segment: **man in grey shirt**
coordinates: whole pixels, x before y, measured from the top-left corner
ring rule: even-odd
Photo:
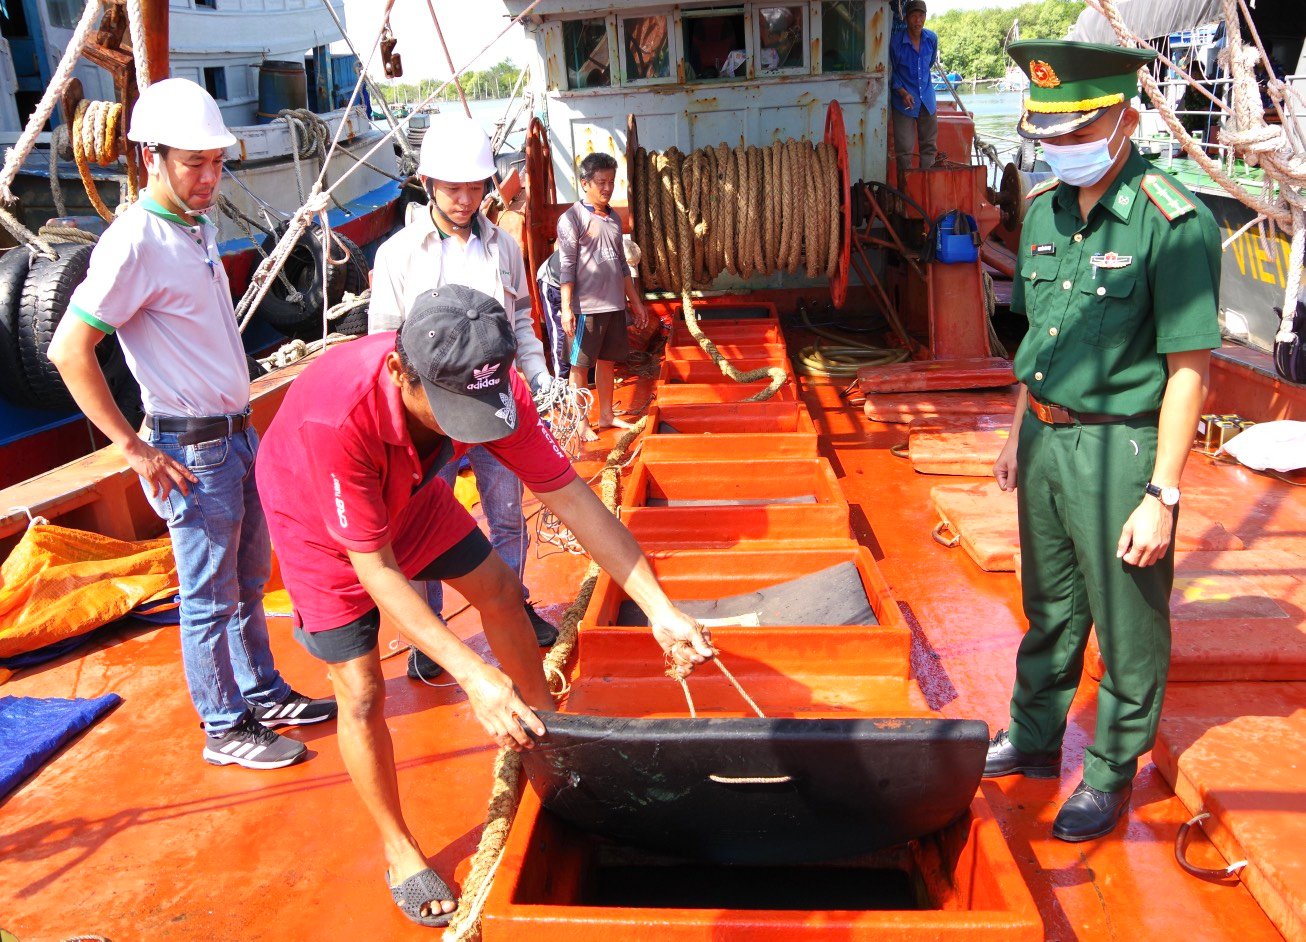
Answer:
[[[613,401],[615,362],[625,360],[629,354],[626,332],[626,304],[633,309],[636,326],[643,328],[649,315],[626,266],[621,219],[610,206],[618,162],[609,154],[597,152],[585,157],[580,166],[580,181],[583,197],[558,219],[557,232],[562,328],[571,340],[572,384],[585,387],[591,364],[595,369],[595,386],[599,407],[598,428],[630,428],[630,424],[614,416]],[[583,420],[578,432],[583,441],[594,441],[598,434]]]

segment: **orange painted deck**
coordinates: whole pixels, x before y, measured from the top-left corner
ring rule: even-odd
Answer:
[[[120,633],[112,644],[18,675],[0,694],[87,697],[114,690],[126,701],[0,804],[0,925],[25,942],[55,942],[80,932],[127,940],[436,939],[438,934],[409,924],[391,902],[383,882],[384,865],[375,834],[343,770],[332,723],[289,733],[310,745],[309,761],[274,773],[209,767],[200,760],[201,734],[183,685],[175,627]],[[1005,724],[1014,653],[1024,628],[1014,574],[982,572],[961,550],[946,550],[929,537],[937,518],[929,496],[939,477],[916,474],[888,449],[904,441],[905,426],[879,424],[841,401],[834,386],[801,381],[801,392],[851,510],[854,536],[871,551],[913,635],[912,663],[928,706],[949,717],[984,719],[995,729]],[[1154,766],[1144,762],[1126,822],[1106,839],[1076,846],[1053,840],[1048,831],[1057,807],[1078,781],[1080,758],[1094,721],[1094,686],[1086,677],[1072,710],[1061,782],[1012,778],[982,785],[982,792],[1039,907],[1047,938],[1058,940],[1264,940],[1281,936],[1244,887],[1207,884],[1182,872],[1172,859],[1175,834],[1189,814]],[[390,721],[407,815],[438,872],[462,880],[478,837],[488,795],[493,754],[457,688],[426,688],[404,678],[402,657],[385,661]],[[1293,487],[1193,457],[1184,497],[1252,548],[1298,549],[1306,532],[1306,506]],[[584,560],[532,550],[527,581],[551,618],[573,597]],[[329,689],[324,670],[292,640],[287,619],[272,621],[273,643],[281,671],[299,690],[320,695]],[[486,649],[474,611],[466,611],[450,623],[480,650]],[[1189,858],[1208,867],[1224,863],[1199,834]],[[604,936],[612,942],[647,938],[647,928],[625,925]],[[579,470],[591,474],[614,438],[608,431]],[[748,926],[719,927],[718,939],[750,939]],[[833,924],[827,938],[847,938]],[[649,658],[660,658],[650,638]]]

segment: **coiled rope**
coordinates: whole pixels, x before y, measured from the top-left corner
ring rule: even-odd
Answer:
[[[521,761],[519,753],[503,748],[497,756],[494,769],[494,781],[484,828],[454,916],[443,936],[443,942],[466,942],[480,938],[481,914],[492,885],[520,799],[521,779]],[[600,573],[599,565],[591,562],[583,578],[577,597],[563,616],[558,639],[543,661],[546,676],[566,676],[565,668],[576,646],[579,622],[588,606]],[[608,455],[601,473],[600,498],[609,511],[616,512],[620,474],[625,454],[631,444],[647,425],[647,416],[620,437]]]
[[[74,160],[88,198],[102,219],[109,223],[116,217],[100,197],[90,170],[90,162],[104,167],[116,162],[122,152],[120,133],[124,111],[122,103],[84,99],[78,103],[74,114],[70,139]],[[134,173],[128,173],[127,180],[129,199],[134,202],[137,197],[137,186]]]
[[[803,270],[808,278],[834,277],[840,251],[839,169],[836,149],[831,143],[788,140],[765,147],[703,148],[684,156],[676,147],[662,153],[637,149],[631,168],[632,215],[637,243],[644,249],[640,268],[646,286],[680,293],[688,331],[726,376],[743,383],[769,378],[770,384],[747,401],[769,399],[787,379],[785,371],[775,366],[740,372],[720,352],[699,327],[692,300],[692,289],[706,285],[724,272],[742,278]]]

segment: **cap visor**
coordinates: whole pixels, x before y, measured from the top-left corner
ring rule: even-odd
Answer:
[[[485,396],[455,393],[423,380],[423,386],[434,416],[442,431],[453,440],[468,444],[475,444],[498,440],[511,434],[517,427],[516,402],[509,396],[505,397],[496,390]]]
[[[1044,140],[1069,133],[1090,124],[1109,110],[1108,107],[1085,112],[1069,112],[1047,113],[1024,111],[1019,119],[1017,130],[1021,137],[1028,140]]]

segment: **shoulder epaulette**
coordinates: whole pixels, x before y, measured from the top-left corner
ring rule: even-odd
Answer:
[[[1182,192],[1168,179],[1162,175],[1150,173],[1144,175],[1141,188],[1166,219],[1171,221],[1191,211],[1195,211],[1196,207],[1192,200]]]
[[[1043,193],[1054,189],[1061,181],[1057,177],[1053,177],[1039,183],[1027,193],[1026,199],[1032,199]]]

